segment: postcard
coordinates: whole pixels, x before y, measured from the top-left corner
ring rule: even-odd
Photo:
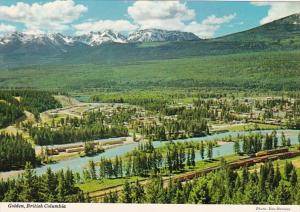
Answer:
[[[0,211],[85,211],[160,211],[164,210],[183,211],[286,211],[291,212],[300,210],[300,1],[294,1],[134,1],[80,0],[6,0],[0,3]]]

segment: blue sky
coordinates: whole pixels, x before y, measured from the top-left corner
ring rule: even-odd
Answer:
[[[282,2],[275,3],[233,2],[221,2],[181,1],[125,1],[85,0],[71,0],[63,1],[59,0],[53,1],[41,0],[37,1],[33,0],[20,1],[10,0],[0,0],[0,34],[10,33],[16,30],[31,33],[45,33],[60,32],[66,34],[82,34],[91,31],[101,31],[109,29],[120,32],[125,34],[138,29],[153,28],[157,28],[169,30],[179,30],[192,32],[203,38],[215,37],[252,28],[271,21],[300,11],[300,3]]]

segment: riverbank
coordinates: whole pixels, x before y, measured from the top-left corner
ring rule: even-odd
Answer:
[[[66,161],[76,159],[83,158],[82,155],[77,152],[73,153],[66,153],[58,155],[50,156],[49,159],[52,163],[46,164],[43,165],[46,166],[53,164],[56,164],[62,161]],[[25,171],[23,170],[10,170],[12,171],[0,172],[0,181],[1,179],[5,180],[10,178],[14,178],[23,173]],[[107,144],[102,146],[105,151],[111,149],[118,147],[135,143],[132,139],[127,139],[125,142],[116,144]],[[103,139],[102,141],[112,141],[112,139]],[[53,147],[51,148],[59,147],[59,145],[55,145],[50,147]],[[41,146],[38,146],[38,151],[40,151]],[[97,156],[103,154],[101,153],[97,154],[95,155]],[[81,144],[84,142],[80,142],[76,144]],[[88,158],[91,156],[85,156],[84,157]],[[102,142],[99,139],[98,142]],[[76,145],[74,144],[68,144],[71,145]]]
[[[89,157],[78,157],[71,159],[67,160],[63,160],[53,164],[47,164],[47,165],[35,168],[35,171],[39,174],[45,173],[48,168],[52,168],[52,171],[56,171],[70,169],[76,172],[81,172],[87,165],[90,160],[97,162],[103,157],[108,158],[112,158],[116,156],[121,156],[132,150],[137,147],[139,143],[133,142],[126,145],[121,145],[112,147],[107,149],[104,153],[97,155]],[[221,141],[223,138],[231,136],[234,137],[238,135],[243,135],[251,133],[259,132],[263,134],[272,133],[273,130],[259,130],[255,131],[228,132],[217,134],[210,135],[205,137],[192,138],[188,139],[174,140],[174,142],[196,141],[194,142],[205,141],[203,142],[217,140]],[[234,153],[233,148],[233,143],[226,142],[213,149],[213,154],[215,158],[220,157],[228,155],[232,155]],[[282,132],[284,132],[286,136],[290,138],[292,144],[298,144],[298,136],[299,130],[277,130],[278,136]],[[16,177],[21,171],[11,171],[7,172],[0,172],[0,178],[8,179],[6,178]],[[152,145],[156,148],[164,144],[164,142],[154,141]],[[196,154],[195,161],[200,161],[202,160],[199,154]]]

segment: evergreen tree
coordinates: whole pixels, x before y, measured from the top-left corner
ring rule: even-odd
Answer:
[[[284,133],[285,132],[282,132],[281,137],[281,143],[283,147],[287,146],[287,142],[286,137]]]
[[[191,153],[190,149],[188,149],[187,154],[187,162],[186,164],[189,168],[191,165]]]
[[[43,199],[44,202],[55,202],[56,200],[56,191],[55,191],[57,183],[57,179],[56,179],[55,175],[50,168],[48,168],[45,174],[45,177],[42,178],[41,186],[39,194],[40,198]]]
[[[234,150],[235,154],[239,155],[240,153],[240,145],[239,141],[235,141],[234,144]]]
[[[201,141],[200,146],[200,154],[202,161],[204,158],[204,156],[205,150],[203,141]]]
[[[196,164],[195,161],[195,150],[193,146],[191,149],[191,158],[190,156],[191,160],[191,164],[194,168]]]
[[[109,195],[105,195],[104,198],[103,202],[108,203],[117,203],[119,198],[118,199],[118,194],[115,192],[111,192],[111,191],[107,194]]]
[[[298,182],[298,178],[297,173],[295,169],[293,169],[290,175],[290,179],[289,180],[291,184],[291,186],[295,187],[296,186]]]
[[[181,146],[180,145],[179,152],[179,169],[183,169],[184,167],[184,163],[186,159],[185,156],[185,151],[183,147]]]
[[[284,173],[285,177],[287,180],[290,179],[291,174],[294,168],[293,164],[290,162],[286,161],[285,164],[284,169]]]
[[[288,138],[286,144],[289,148],[291,145],[291,140],[292,139]]]
[[[66,201],[67,191],[66,192],[65,177],[63,171],[59,171],[61,172],[58,172],[58,184],[56,189],[57,197],[58,202],[64,202]]]
[[[278,137],[277,139],[276,134],[273,138],[273,148],[276,149],[278,148]]]
[[[273,186],[272,187],[274,188],[278,186],[280,181],[281,181],[281,177],[282,179],[279,167],[279,166],[278,162],[276,165],[276,169],[274,175]]]
[[[150,183],[146,186],[146,192],[145,199],[147,203],[163,203],[164,197],[164,192],[165,194],[163,187],[163,182],[161,177],[156,177],[152,179],[151,179]]]
[[[279,182],[279,186],[275,189],[275,195],[276,193],[275,200],[276,204],[281,205],[283,205],[290,204],[291,192],[291,190],[290,185],[282,180]]]
[[[122,192],[120,199],[121,197],[121,202],[126,203],[132,203],[132,191],[130,183],[127,181],[125,181]]]
[[[89,169],[90,175],[92,180],[96,180],[97,178],[96,170],[94,161],[90,160],[92,161],[89,161]]]
[[[37,200],[38,198],[38,189],[36,186],[37,180],[31,164],[30,163],[26,163],[25,167],[24,176],[23,174],[24,179],[22,187],[22,191],[20,194],[20,200],[23,202],[33,202]]]
[[[141,203],[143,202],[144,194],[145,196],[144,192],[144,188],[141,185],[138,180],[137,180],[135,184],[132,188],[132,203]]]
[[[211,142],[209,142],[207,146],[207,157],[211,160],[213,157],[213,146]]]
[[[208,189],[207,180],[204,178],[200,178],[197,182],[196,186],[192,189],[189,199],[190,204],[191,203],[198,204],[208,204],[210,201],[209,191]]]

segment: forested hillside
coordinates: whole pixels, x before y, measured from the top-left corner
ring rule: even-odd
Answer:
[[[34,166],[38,164],[35,153],[34,149],[33,149],[31,144],[26,141],[22,136],[18,134],[15,137],[14,135],[0,134],[0,171],[5,171],[15,169],[21,169],[25,167],[26,162],[30,162]]]
[[[0,114],[2,114],[0,117],[0,127],[3,127],[13,123],[18,119],[24,115],[25,110],[30,112],[34,114],[37,119],[40,113],[49,109],[57,108],[63,106],[54,99],[51,92],[28,89],[2,89],[0,92],[0,103],[3,107],[0,107]]]
[[[52,65],[48,66],[24,68],[16,69],[12,71],[1,71],[0,80],[0,86],[5,87],[32,87],[45,89],[46,88],[77,89],[99,88],[118,89],[149,88],[153,87],[186,88],[225,88],[240,89],[263,90],[296,90],[300,88],[299,76],[300,76],[300,51],[284,51],[282,52],[272,52],[254,53],[236,54],[221,56],[193,57],[193,58],[148,61],[118,65],[100,65],[92,64],[61,66]]]
[[[56,47],[51,44],[44,44],[40,45],[38,42],[27,45],[20,46],[13,43],[6,46],[4,45],[0,46],[0,59],[1,70],[11,70],[16,68],[36,66],[40,69],[45,69],[44,65],[48,65],[103,64],[109,65],[113,64],[134,63],[142,61],[177,59],[196,57],[249,53],[250,52],[291,51],[300,49],[299,40],[300,40],[299,31],[299,14],[295,14],[243,32],[237,33],[220,38],[196,40],[190,40],[174,42],[168,41],[159,42],[117,43],[108,43],[98,46],[90,46],[75,42],[73,45],[64,45]]]

